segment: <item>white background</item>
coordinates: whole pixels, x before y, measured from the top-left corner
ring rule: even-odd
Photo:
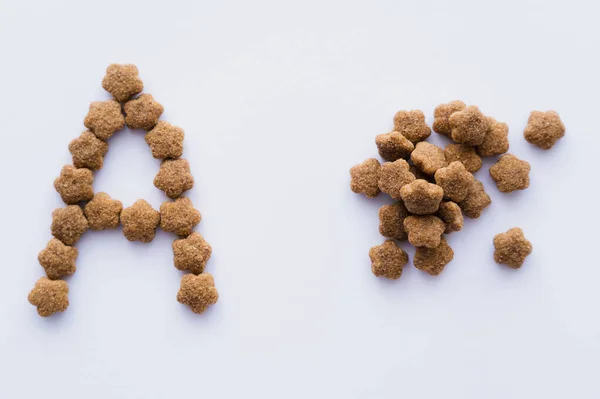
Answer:
[[[598,229],[598,113],[600,28],[597,1],[374,1],[232,2],[1,1],[0,6],[0,165],[2,209],[0,303],[0,399],[43,397],[48,398],[420,398],[599,398],[600,357]],[[62,204],[51,183],[70,159],[66,145],[84,130],[82,122],[91,101],[110,98],[100,87],[106,66],[113,62],[137,64],[147,91],[166,107],[163,119],[186,129],[185,155],[190,161],[197,184],[189,194],[204,218],[199,230],[214,247],[207,271],[214,274],[221,298],[205,315],[197,316],[175,300],[181,274],[172,266],[171,235],[160,232],[150,245],[128,242],[119,231],[86,234],[79,244],[78,271],[69,280],[71,305],[66,313],[42,320],[25,298],[43,271],[35,258],[50,238],[51,211]],[[510,125],[511,153],[532,163],[530,189],[502,195],[488,176],[489,161],[478,174],[494,201],[481,218],[467,222],[463,231],[448,236],[456,256],[439,277],[431,277],[408,265],[399,281],[380,280],[371,275],[368,249],[384,241],[378,234],[377,210],[387,199],[370,200],[349,191],[349,167],[376,154],[374,135],[391,130],[393,113],[401,109],[422,109],[431,123],[435,105],[459,98]],[[95,191],[105,191],[128,206],[141,197],[157,208],[166,197],[151,184],[160,163],[152,158],[141,133],[124,130],[111,139],[105,166],[96,176]],[[546,153],[526,143],[522,135],[530,110],[558,110],[568,135]],[[492,236],[520,225],[535,249],[518,272],[493,263]],[[434,133],[433,142],[447,144]]]

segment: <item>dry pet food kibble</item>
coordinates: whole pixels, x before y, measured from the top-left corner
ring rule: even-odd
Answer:
[[[386,240],[382,245],[376,246],[371,248],[369,254],[372,264],[372,271],[375,276],[396,280],[401,276],[403,268],[408,262],[408,256],[405,251],[398,247],[393,240]]]
[[[448,165],[443,150],[439,147],[433,144],[426,142],[421,142],[416,145],[415,149],[411,154],[411,160],[421,171],[428,175],[432,175],[439,169]]]
[[[379,216],[379,230],[381,235],[387,238],[396,239],[400,241],[405,241],[408,237],[403,224],[405,218],[410,215],[410,214],[402,202],[398,202],[392,205],[385,205],[381,207],[378,214]]]
[[[161,164],[160,169],[154,180],[154,185],[159,189],[165,192],[167,196],[173,199],[177,198],[184,192],[191,189],[194,184],[194,179],[190,172],[190,167],[188,161],[184,159],[178,159],[176,160],[166,160]]]
[[[441,237],[444,232],[446,227],[443,221],[438,217],[431,215],[425,216],[410,216],[404,219],[404,227],[408,235],[408,241],[416,247],[421,247],[436,248],[440,243]]]
[[[161,229],[167,232],[172,232],[180,236],[185,237],[191,234],[193,227],[197,225],[201,220],[201,215],[199,211],[194,208],[190,199],[186,197],[181,197],[173,201],[167,201],[162,204],[160,208],[161,219],[160,224]]]
[[[212,252],[212,248],[199,233],[194,232],[186,238],[178,239],[173,242],[172,247],[174,255],[174,264],[177,269],[182,271],[186,271],[197,275],[203,272]]]
[[[427,139],[431,133],[431,129],[425,122],[425,117],[423,112],[419,110],[414,110],[410,111],[400,111],[395,114],[394,119],[394,130],[400,133],[414,144]]]
[[[60,195],[62,199],[65,203],[70,205],[89,200],[94,196],[93,185],[94,178],[92,172],[87,168],[77,169],[70,165],[65,165],[62,169],[59,177],[55,179],[54,186],[56,190]]]
[[[381,168],[379,183],[379,189],[383,192],[389,195],[394,199],[399,200],[401,197],[401,189],[406,185],[414,181],[415,179],[414,175],[410,172],[408,163],[403,159],[399,159],[393,162],[387,162],[382,165]]]
[[[154,239],[156,230],[160,222],[160,213],[152,208],[152,207],[146,200],[137,200],[132,206],[124,209],[121,213],[121,223],[123,227],[123,232],[126,238],[130,241],[139,241],[147,243],[152,241]]]
[[[84,120],[85,127],[89,129],[101,140],[107,140],[116,132],[124,127],[125,123],[125,119],[121,111],[121,106],[116,100],[110,100],[106,101],[97,101],[90,104],[88,113]]]
[[[488,207],[492,203],[491,199],[487,193],[485,192],[483,184],[479,181],[475,180],[471,186],[465,199],[458,204],[461,209],[467,217],[472,218],[479,218],[484,209]]]
[[[523,190],[529,187],[529,180],[530,164],[527,162],[519,159],[511,154],[506,154],[501,156],[499,161],[490,168],[489,172],[492,178],[496,183],[500,192],[511,192],[517,190]]]
[[[464,223],[464,219],[460,207],[455,202],[449,201],[445,201],[440,204],[437,216],[444,222],[446,226],[445,233],[448,234],[452,232],[459,231],[463,228]]]
[[[72,157],[74,166],[78,168],[86,168],[95,171],[101,169],[103,165],[103,159],[108,150],[108,146],[107,143],[97,138],[95,134],[90,131],[85,131],[77,138],[71,141],[68,147]]]
[[[503,154],[507,152],[509,148],[508,133],[508,124],[496,121],[494,118],[488,117],[489,128],[483,141],[480,145],[476,147],[477,153],[481,156],[486,157]]]
[[[351,190],[355,193],[361,193],[371,198],[375,197],[380,193],[379,184],[381,173],[381,166],[379,161],[375,158],[371,158],[360,164],[354,166],[350,169],[351,181]]]
[[[84,212],[89,224],[90,230],[97,230],[114,229],[118,227],[120,219],[120,215],[123,208],[122,204],[119,200],[114,200],[107,194],[102,192],[96,194],[92,200],[85,205]]]
[[[174,159],[181,157],[183,150],[184,133],[183,129],[172,125],[164,121],[160,121],[151,131],[146,134],[145,140],[151,149],[153,157],[159,159],[165,159],[169,158]]]
[[[210,306],[217,302],[219,296],[214,284],[213,276],[207,273],[204,273],[197,276],[193,274],[187,274],[182,277],[180,289],[177,295],[177,301],[188,306],[189,306],[194,313],[201,314]]]
[[[84,215],[82,209],[76,205],[69,205],[63,208],[55,209],[52,214],[52,218],[51,231],[52,235],[68,246],[76,243],[80,238],[89,228],[87,220]]]
[[[415,252],[414,263],[415,267],[430,274],[430,275],[435,276],[439,275],[443,270],[446,265],[452,261],[454,254],[452,249],[444,238],[442,238],[440,243],[436,248],[418,247]]]
[[[451,137],[452,128],[450,125],[449,119],[452,114],[456,112],[461,111],[466,108],[466,104],[460,100],[456,100],[446,104],[442,104],[436,107],[434,111],[434,118],[433,129],[436,133],[441,134],[448,137]]]
[[[461,162],[465,166],[466,170],[472,173],[476,172],[481,168],[483,163],[481,158],[476,152],[474,148],[470,146],[462,144],[448,144],[444,149],[444,153],[446,161],[450,163],[457,161]]]
[[[525,259],[532,251],[532,245],[524,236],[522,229],[517,227],[509,229],[506,233],[497,234],[494,238],[493,242],[495,247],[494,258],[495,261],[500,264],[505,264],[512,268],[516,269],[521,267]]]
[[[123,65],[119,64],[110,64],[106,71],[106,74],[102,82],[102,87],[107,91],[112,94],[115,99],[120,102],[123,102],[129,99],[130,97],[139,93],[143,90],[143,83],[138,74],[138,70],[136,66],[131,64],[127,64]]]
[[[55,238],[52,238],[47,245],[45,249],[40,252],[38,256],[38,260],[40,264],[44,269],[49,279],[53,280],[72,275],[76,270],[76,259],[78,255],[78,250],[75,248],[64,244],[59,240]]]
[[[127,126],[131,129],[143,129],[147,131],[153,129],[156,125],[160,116],[165,111],[162,105],[154,100],[153,96],[149,94],[141,94],[138,98],[128,101],[124,106],[124,110],[126,115],[125,119]]]
[[[454,113],[450,116],[449,120],[451,128],[452,128],[451,137],[455,142],[473,146],[477,146],[482,144],[489,127],[489,122],[485,115],[482,114],[478,107],[474,106],[469,106],[464,109]]]
[[[61,312],[66,310],[69,304],[68,296],[69,290],[68,285],[65,281],[59,280],[53,280],[43,277],[36,282],[34,287],[28,295],[28,299],[31,304],[37,307],[38,314],[43,317],[47,317],[57,312]]]
[[[401,192],[401,198],[406,208],[411,213],[419,215],[425,215],[432,214],[438,211],[438,209],[444,195],[443,189],[437,185],[428,182],[424,180],[416,180],[402,187]]]
[[[527,126],[524,132],[524,137],[528,142],[537,146],[542,149],[547,150],[551,148],[557,141],[565,135],[565,127],[558,114],[554,111],[543,112],[539,111],[533,111],[530,115]]]
[[[459,160],[451,163],[448,167],[438,169],[435,174],[435,180],[438,186],[442,187],[444,197],[448,198],[455,202],[463,201],[466,197],[470,188],[474,181],[474,176],[466,170],[464,165]]]
[[[393,162],[399,159],[408,157],[414,149],[414,144],[399,132],[393,131],[393,132],[382,134],[376,136],[376,144],[380,156],[386,161]]]

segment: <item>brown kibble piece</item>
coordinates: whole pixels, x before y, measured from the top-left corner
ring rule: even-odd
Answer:
[[[217,302],[219,296],[214,284],[213,276],[207,273],[204,273],[197,276],[193,274],[187,274],[182,277],[181,282],[180,289],[177,295],[177,301],[188,306],[189,306],[194,313],[201,314],[210,306]]]
[[[495,247],[494,258],[495,262],[501,264],[505,264],[514,269],[520,268],[524,262],[525,258],[532,252],[532,245],[524,236],[522,229],[517,227],[509,229],[506,233],[497,234],[494,238],[493,242]]]
[[[482,144],[476,147],[477,153],[481,156],[486,157],[503,154],[507,152],[509,148],[508,131],[509,129],[507,124],[496,121],[494,118],[488,117],[489,127]]]
[[[394,199],[399,200],[401,197],[401,190],[403,186],[410,183],[415,180],[414,175],[410,172],[408,163],[403,159],[399,159],[393,162],[386,162],[381,167],[381,173],[379,181],[379,189],[383,192],[389,195]]]
[[[81,208],[76,205],[68,205],[67,207],[55,209],[52,214],[52,218],[51,231],[52,235],[61,241],[66,245],[74,245],[89,228],[88,223]]]
[[[93,174],[89,169],[82,168],[78,169],[70,165],[66,165],[62,169],[59,177],[56,178],[54,182],[54,186],[56,190],[60,195],[63,201],[67,204],[77,204],[78,202],[90,200],[94,196],[93,187],[93,183],[94,179]]]
[[[437,216],[444,222],[446,226],[445,233],[448,234],[452,232],[459,231],[463,228],[464,223],[464,219],[460,207],[455,202],[449,201],[445,201],[440,204]]]
[[[433,182],[433,176],[427,175],[414,165],[410,165],[409,170],[415,177],[416,179],[420,179],[425,180],[431,182]]]
[[[407,239],[407,233],[405,232],[403,223],[405,218],[410,215],[410,214],[402,202],[398,202],[392,205],[385,205],[381,207],[378,214],[379,216],[379,231],[382,236],[403,241]]]
[[[190,199],[186,197],[181,197],[173,201],[165,201],[160,207],[160,212],[161,216],[160,225],[161,229],[167,232],[172,232],[180,236],[186,237],[191,234],[193,227],[197,225],[201,220],[201,215],[199,211],[194,208]]]
[[[85,131],[77,138],[71,141],[68,147],[71,154],[74,166],[78,168],[86,168],[95,171],[100,169],[103,165],[103,158],[109,149],[107,143],[97,138],[95,134],[90,131]]]
[[[371,158],[360,164],[355,165],[350,169],[351,181],[351,190],[355,193],[361,193],[371,198],[376,197],[380,192],[379,183],[381,172],[381,166],[379,161],[375,158]]]
[[[443,189],[437,185],[428,182],[424,180],[416,180],[411,183],[404,186],[401,190],[401,198],[408,211],[414,214],[421,215],[425,215],[432,214],[438,211],[438,209],[444,195]]]
[[[440,243],[441,237],[446,227],[443,221],[439,218],[432,215],[426,216],[408,216],[404,221],[404,227],[408,234],[408,241],[416,247],[421,247],[436,248]]]
[[[143,129],[147,131],[153,129],[156,125],[160,116],[165,111],[162,105],[154,100],[153,96],[149,94],[141,94],[138,98],[128,101],[124,106],[124,110],[126,115],[125,120],[129,129]]]
[[[489,172],[492,178],[496,183],[500,192],[511,192],[517,190],[523,190],[529,187],[530,182],[529,180],[530,164],[526,161],[521,160],[511,154],[506,154],[501,156],[498,162],[491,167],[490,166]]]
[[[439,245],[434,248],[418,247],[415,252],[414,263],[415,267],[433,276],[439,275],[443,270],[446,265],[452,261],[454,254],[453,250],[448,244],[445,238],[442,237]]]
[[[107,69],[105,77],[102,82],[102,87],[107,91],[112,94],[115,99],[120,102],[124,102],[132,96],[140,93],[143,89],[143,83],[138,74],[138,70],[136,66],[132,64],[110,64]]]
[[[40,264],[44,269],[49,279],[54,280],[71,275],[76,271],[76,259],[78,255],[78,250],[75,248],[64,244],[59,240],[53,237],[48,243],[45,249],[40,252],[38,256],[38,260]]]
[[[459,202],[465,199],[471,186],[475,180],[473,174],[467,171],[464,165],[459,161],[454,161],[447,167],[438,169],[435,174],[435,180],[438,186],[442,187],[444,197],[450,199],[455,202]]]
[[[102,192],[95,194],[94,198],[84,207],[84,212],[89,224],[90,230],[97,230],[114,229],[118,227],[120,219],[120,215],[123,208],[122,204],[119,200],[114,200],[106,193]]]
[[[211,255],[212,251],[211,247],[198,232],[194,232],[186,238],[175,240],[172,245],[174,256],[174,265],[178,270],[185,271],[198,275],[204,271],[205,266]]]
[[[146,134],[145,140],[150,147],[154,158],[161,159],[165,159],[170,158],[175,159],[180,157],[183,152],[183,148],[184,132],[182,128],[174,126],[164,121],[160,121],[151,131]]]
[[[399,159],[408,157],[414,149],[414,144],[399,132],[393,131],[393,132],[382,134],[376,136],[376,144],[380,156],[386,161],[393,162]]]
[[[414,144],[422,141],[428,138],[431,133],[431,129],[425,122],[425,116],[423,112],[419,110],[413,110],[411,111],[400,111],[395,114],[394,119],[394,130],[400,133]]]
[[[433,175],[439,168],[446,167],[448,164],[445,157],[444,152],[441,148],[433,144],[426,142],[421,142],[416,145],[415,149],[411,154],[411,160],[420,170],[429,175]]]
[[[475,180],[471,186],[468,193],[466,198],[458,204],[461,209],[467,217],[472,218],[478,218],[486,207],[490,205],[492,201],[488,194],[485,192],[483,184],[479,181]]]
[[[123,128],[125,124],[125,119],[122,113],[121,106],[116,100],[109,100],[107,101],[95,101],[90,104],[88,113],[84,120],[85,127],[89,129],[101,140],[107,140],[117,131]]]
[[[446,161],[450,163],[457,161],[461,162],[465,167],[467,171],[474,173],[478,171],[482,166],[482,160],[473,147],[463,144],[448,144],[444,149],[444,153]]]
[[[403,268],[408,262],[408,255],[403,249],[399,248],[393,240],[387,240],[381,245],[372,247],[369,252],[369,255],[372,263],[371,268],[374,275],[378,277],[383,277],[394,280],[398,279],[401,276]]]
[[[173,199],[177,198],[184,192],[192,188],[194,184],[194,179],[190,172],[190,167],[188,161],[184,159],[178,159],[176,160],[166,160],[162,162],[160,169],[154,180],[154,185],[159,189],[165,192],[167,196]]]
[[[160,222],[160,213],[152,208],[152,207],[147,201],[140,199],[135,202],[132,206],[124,209],[121,213],[121,223],[123,227],[123,232],[126,238],[130,241],[140,241],[146,243],[151,242],[155,236],[156,229]]]
[[[481,145],[489,128],[489,123],[487,117],[475,106],[469,106],[462,110],[454,113],[449,117],[449,122],[452,129],[451,136],[455,142],[475,146]]]
[[[542,112],[540,111],[533,111],[530,115],[527,126],[524,132],[524,137],[528,142],[537,146],[542,149],[547,150],[551,148],[557,141],[565,135],[565,127],[560,118],[557,112],[553,111]]]
[[[452,129],[449,122],[449,119],[452,114],[456,112],[461,111],[466,108],[466,104],[460,100],[456,100],[450,102],[446,104],[442,104],[436,107],[434,112],[434,116],[433,129],[436,133],[441,134],[450,138]]]
[[[43,317],[47,317],[55,313],[65,311],[69,304],[68,296],[69,290],[68,285],[65,281],[59,280],[51,280],[45,277],[42,277],[36,282],[34,287],[28,295],[28,299],[31,304],[37,307],[38,314]]]

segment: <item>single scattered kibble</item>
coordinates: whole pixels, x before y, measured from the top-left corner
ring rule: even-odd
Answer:
[[[44,269],[49,279],[54,280],[71,275],[76,271],[76,261],[78,254],[78,250],[74,247],[65,245],[59,240],[53,237],[48,243],[45,249],[40,252],[38,256],[38,260],[40,264]]]
[[[508,131],[509,129],[507,124],[496,121],[494,118],[488,117],[489,128],[482,143],[478,146],[476,148],[477,153],[481,156],[486,157],[503,154],[507,152],[509,148]]]
[[[120,102],[123,102],[129,99],[130,97],[139,93],[143,90],[143,81],[138,77],[139,72],[136,66],[132,64],[110,64],[107,69],[105,77],[102,82],[102,87],[107,91],[112,94],[115,99]]]
[[[455,202],[449,201],[445,201],[440,204],[439,209],[436,215],[444,222],[446,226],[445,233],[448,234],[452,232],[459,231],[463,228],[464,223],[464,219],[460,207]]]
[[[172,247],[174,255],[174,265],[179,270],[188,272],[197,275],[203,272],[212,252],[212,248],[199,233],[195,232],[186,237],[188,238],[177,239],[173,242]]]
[[[448,165],[443,150],[439,147],[433,144],[426,142],[421,142],[416,145],[415,149],[411,154],[411,159],[415,166],[417,166],[424,174],[433,175],[439,169]]]
[[[401,197],[401,189],[406,185],[414,181],[415,179],[414,175],[410,172],[408,163],[403,159],[399,159],[393,162],[387,162],[381,165],[381,169],[379,183],[379,189],[383,192],[389,195],[394,199],[399,200]]]
[[[116,132],[124,127],[125,123],[125,119],[121,109],[121,104],[114,100],[110,100],[106,101],[95,101],[90,104],[88,113],[84,120],[84,126],[89,129],[100,139],[106,141]]]
[[[166,160],[162,162],[160,169],[154,180],[154,186],[165,192],[167,196],[173,199],[178,198],[184,192],[191,189],[194,184],[194,179],[190,171],[190,167],[188,161],[184,159],[179,159],[175,160]]]
[[[193,312],[199,314],[203,313],[210,306],[217,303],[219,295],[214,285],[214,277],[206,272],[197,276],[193,274],[187,274],[182,277],[181,282],[180,289],[177,295],[177,301],[190,307]]]
[[[465,199],[471,186],[475,180],[473,174],[467,171],[464,165],[459,160],[451,163],[447,167],[438,169],[435,174],[435,180],[438,186],[442,187],[444,197],[445,197],[455,202],[459,202]]]
[[[481,157],[477,153],[473,147],[463,144],[448,144],[444,149],[444,153],[446,161],[450,163],[457,161],[461,162],[470,173],[475,173],[481,168],[483,163]]]
[[[150,242],[155,238],[156,229],[159,225],[161,216],[159,212],[153,209],[151,205],[146,201],[141,199],[136,201],[132,206],[122,210],[121,215],[121,223],[123,227],[123,232],[126,238],[130,241],[140,241],[146,243]]]
[[[427,215],[437,212],[444,195],[443,189],[439,186],[428,182],[424,180],[415,180],[411,183],[403,186],[400,192],[404,205],[409,212],[418,215]]]
[[[181,197],[173,201],[165,201],[160,207],[160,212],[161,216],[160,225],[161,229],[167,232],[173,232],[179,236],[186,237],[191,234],[193,227],[197,225],[201,220],[201,215],[199,211],[194,208],[191,200],[187,197]]]
[[[138,98],[128,101],[124,106],[124,110],[126,115],[125,119],[127,126],[131,129],[143,129],[150,132],[157,124],[159,118],[165,110],[162,105],[154,100],[153,96],[149,94],[141,94]]]
[[[404,219],[410,215],[403,203],[400,201],[392,205],[383,205],[380,209],[378,213],[380,223],[379,224],[379,231],[381,235],[387,238],[396,239],[400,241],[407,240],[408,237],[403,225]]]
[[[462,110],[454,113],[449,118],[450,127],[452,127],[451,138],[456,142],[466,144],[472,146],[477,146],[482,144],[489,127],[489,123],[487,117],[475,106],[469,106]]]
[[[183,153],[183,148],[184,132],[182,128],[174,126],[164,121],[160,121],[151,131],[146,134],[145,140],[151,149],[153,157],[157,159],[178,159]]]
[[[443,270],[446,265],[452,261],[454,254],[453,250],[448,244],[445,238],[442,237],[439,245],[434,248],[418,247],[415,252],[414,263],[415,267],[433,276],[439,275]]]
[[[68,147],[71,154],[74,166],[78,168],[86,168],[95,171],[101,169],[103,165],[103,159],[108,150],[108,146],[107,143],[97,138],[95,134],[90,131],[85,131],[77,138],[71,141]]]
[[[399,132],[394,131],[386,134],[380,134],[376,136],[376,144],[380,156],[386,161],[393,162],[399,159],[408,157],[414,149],[414,144]]]
[[[511,192],[517,190],[523,190],[529,187],[530,182],[529,178],[530,168],[530,164],[526,161],[521,160],[511,154],[506,154],[501,156],[498,162],[491,167],[490,166],[489,172],[492,178],[496,183],[500,192]]]
[[[91,201],[87,203],[84,209],[84,212],[89,224],[90,230],[97,230],[114,229],[118,227],[120,220],[120,215],[123,208],[122,201],[114,200],[106,193],[101,192],[96,194]]]
[[[31,304],[37,307],[38,314],[43,317],[47,317],[55,313],[65,311],[69,304],[68,296],[69,290],[68,285],[65,281],[59,280],[51,280],[45,277],[42,277],[36,282],[34,287],[28,295],[28,299]]]
[[[557,112],[553,111],[542,112],[540,111],[533,111],[530,115],[524,134],[526,141],[537,146],[542,149],[547,150],[553,147],[556,142],[561,138],[564,137],[566,129]]]
[[[400,133],[414,144],[422,141],[428,138],[431,133],[431,129],[425,122],[425,116],[423,112],[419,110],[413,110],[411,111],[400,111],[395,114],[394,119],[394,130]]]
[[[471,186],[465,199],[458,204],[461,209],[467,217],[472,218],[479,218],[484,209],[488,207],[492,202],[490,197],[485,191],[483,184],[479,181],[475,180]]]
[[[525,259],[532,251],[532,245],[524,236],[522,229],[517,227],[509,229],[506,233],[497,234],[494,238],[493,242],[495,247],[494,258],[495,262],[501,264],[505,264],[514,269],[520,268],[523,264]]]
[[[375,197],[380,193],[379,184],[381,173],[381,166],[379,161],[375,158],[371,158],[360,164],[355,165],[350,169],[351,181],[350,188],[355,193],[361,193],[371,198]]]
[[[456,112],[461,111],[466,108],[466,104],[460,100],[456,100],[450,102],[446,104],[442,104],[436,107],[434,112],[434,116],[433,129],[436,133],[441,134],[448,137],[451,137],[452,128],[450,125],[449,119],[452,114]]]
[[[93,183],[94,179],[93,174],[89,169],[82,168],[78,169],[70,165],[66,165],[62,169],[59,177],[56,178],[54,182],[54,186],[64,202],[69,205],[76,204],[82,201],[87,201],[93,198],[94,193],[93,188]]]
[[[399,248],[393,240],[387,240],[381,245],[372,247],[369,252],[369,255],[372,263],[371,268],[374,275],[378,277],[383,277],[394,280],[398,279],[401,276],[403,268],[408,262],[408,255],[403,249]]]
[[[408,216],[404,221],[404,227],[408,235],[408,241],[416,247],[421,247],[436,248],[439,244],[446,227],[443,221],[436,216],[430,215],[425,216]]]
[[[52,214],[51,234],[65,244],[70,246],[74,245],[89,228],[88,222],[81,208],[76,205],[68,205],[67,207],[55,209]]]

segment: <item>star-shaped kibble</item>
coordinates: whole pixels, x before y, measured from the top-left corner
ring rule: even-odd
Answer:
[[[159,159],[175,159],[180,157],[183,152],[183,146],[184,132],[182,128],[174,126],[164,121],[160,121],[151,131],[146,134],[145,139],[151,150],[154,158]]]
[[[43,317],[47,317],[57,312],[61,312],[67,309],[69,304],[68,295],[69,290],[68,285],[65,281],[59,280],[51,280],[45,277],[42,277],[36,282],[34,287],[28,295],[28,299],[31,304],[37,307],[38,314]]]
[[[197,276],[193,274],[187,274],[182,277],[181,282],[180,289],[177,295],[177,301],[188,306],[189,306],[194,313],[201,314],[210,306],[216,303],[219,296],[214,284],[213,276],[207,273],[204,273]]]
[[[88,230],[89,226],[81,208],[76,205],[68,205],[67,207],[55,209],[52,214],[52,218],[51,231],[52,235],[58,239],[66,245],[72,245],[76,243],[84,233]]]
[[[90,229],[97,230],[114,229],[118,227],[120,219],[120,215],[123,208],[122,204],[119,200],[114,200],[106,193],[101,192],[96,194],[92,200],[85,205],[84,212],[89,224]]]
[[[177,269],[198,275],[204,271],[205,266],[211,255],[212,251],[211,247],[198,232],[194,232],[186,238],[175,240],[172,245],[174,256],[174,264]]]
[[[394,130],[400,133],[414,144],[422,141],[428,138],[431,133],[431,129],[425,122],[425,117],[423,112],[419,110],[413,110],[411,111],[400,111],[395,114],[394,119]]]
[[[74,166],[78,168],[86,168],[95,171],[100,169],[103,165],[103,158],[108,150],[108,146],[107,143],[97,138],[95,134],[90,131],[85,131],[77,138],[71,141],[68,148],[72,156]]]
[[[137,98],[129,101],[124,105],[124,109],[126,116],[125,120],[127,125],[130,129],[143,129],[148,131],[154,128],[157,123],[159,118],[164,111],[164,109],[162,105],[154,100],[153,96],[149,94],[142,94]]]
[[[52,238],[44,249],[38,254],[38,260],[40,264],[45,270],[47,276],[52,280],[58,279],[62,277],[72,275],[76,270],[76,259],[78,255],[78,250],[75,248],[64,244],[59,240],[55,238]]]
[[[125,119],[122,113],[120,103],[114,100],[110,100],[106,101],[95,101],[90,104],[88,113],[84,120],[85,127],[89,129],[100,139],[107,140],[117,131],[123,128],[125,124]]]
[[[521,160],[511,154],[506,154],[501,156],[498,162],[491,167],[490,166],[489,172],[501,192],[511,192],[517,190],[523,190],[529,187],[530,182],[529,178],[530,164],[526,161]]]
[[[190,167],[188,161],[184,159],[178,159],[176,160],[166,160],[161,164],[160,169],[154,180],[154,185],[159,189],[165,192],[167,196],[173,199],[178,198],[183,192],[192,188],[194,184],[194,179],[190,172]]]
[[[139,199],[132,206],[124,209],[121,213],[121,221],[123,228],[123,232],[126,238],[130,241],[139,241],[147,243],[152,241],[155,236],[156,229],[160,221],[160,213],[152,208],[152,207],[147,201]]]
[[[63,201],[67,204],[77,204],[78,202],[90,200],[94,196],[93,187],[94,178],[92,172],[88,169],[84,168],[78,169],[70,165],[66,165],[62,169],[59,177],[55,179],[54,184],[55,189],[60,195]]]
[[[561,138],[565,135],[565,127],[558,114],[554,111],[543,112],[537,111],[533,111],[530,115],[527,126],[524,132],[524,136],[527,141],[545,150],[549,149]]]
[[[110,64],[107,69],[105,77],[102,82],[102,87],[110,93],[111,93],[116,100],[120,102],[124,102],[132,96],[139,93],[143,90],[143,81],[138,77],[139,72],[136,66],[132,64]]]
[[[381,172],[381,166],[379,161],[374,158],[370,158],[360,164],[354,165],[350,170],[351,181],[350,185],[351,189],[354,193],[361,193],[371,198],[375,197],[380,194],[379,183]]]
[[[505,264],[512,268],[516,269],[521,267],[525,259],[532,251],[532,245],[524,236],[522,229],[517,227],[509,229],[506,233],[497,234],[494,238],[493,242],[495,247],[494,258],[495,261],[500,264]]]
[[[193,227],[197,225],[201,220],[201,215],[199,211],[194,208],[190,199],[186,197],[181,197],[173,201],[165,201],[160,207],[160,213],[161,217],[160,224],[161,229],[167,232],[172,232],[180,236],[185,237],[191,234]]]
[[[451,134],[451,138],[456,142],[466,144],[472,146],[478,146],[482,144],[489,127],[489,121],[483,113],[475,106],[468,106],[462,110],[454,113],[449,118],[449,123],[452,129]]]

